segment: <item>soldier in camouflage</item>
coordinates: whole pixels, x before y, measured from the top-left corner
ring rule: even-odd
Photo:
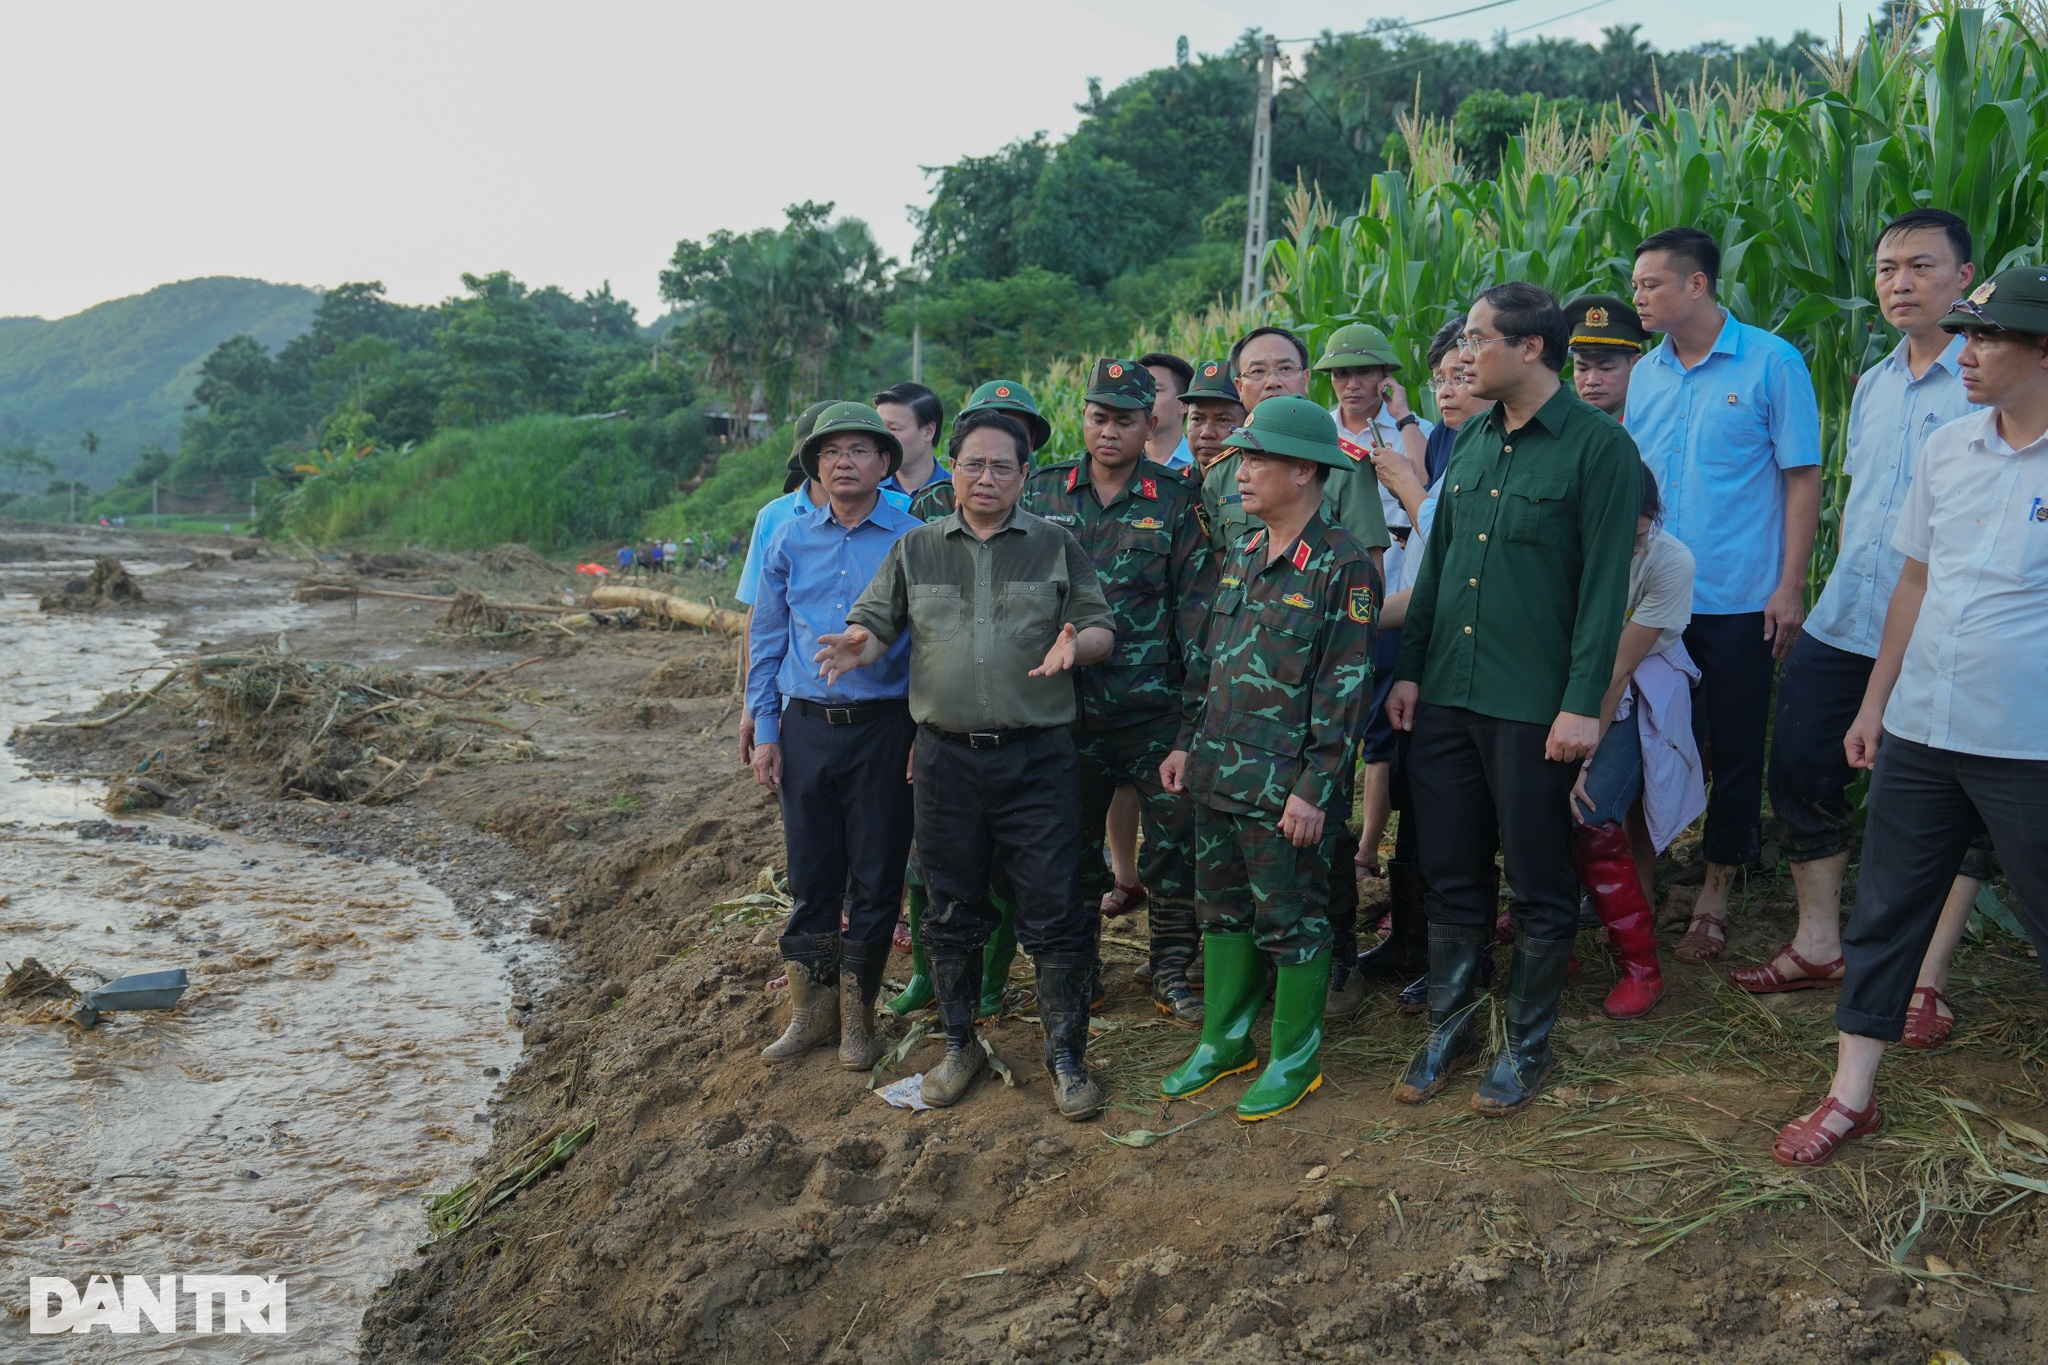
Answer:
[[[1203,625],[1213,581],[1209,540],[1196,490],[1182,475],[1144,457],[1153,426],[1154,377],[1136,361],[1109,359],[1096,364],[1084,400],[1085,456],[1037,468],[1024,487],[1023,507],[1071,532],[1090,556],[1115,620],[1116,643],[1108,660],[1079,670],[1080,712],[1077,727],[1084,843],[1081,867],[1083,896],[1099,904],[1112,884],[1102,853],[1106,815],[1119,782],[1130,782],[1140,794],[1144,835],[1139,881],[1148,890],[1152,998],[1162,1013],[1183,1023],[1199,1023],[1203,1004],[1187,978],[1196,948],[1191,801],[1162,787],[1158,773],[1179,731],[1187,653]]]
[[[1226,359],[1196,361],[1194,368],[1195,375],[1181,399],[1187,410],[1187,439],[1195,467],[1193,477],[1203,481],[1208,470],[1233,453],[1224,441],[1243,422],[1246,413]],[[1203,487],[1205,514],[1210,510],[1207,489]],[[1226,545],[1218,547],[1219,557],[1231,548]]]
[[[1185,1098],[1258,1063],[1250,1028],[1264,996],[1265,959],[1277,965],[1269,1064],[1236,1107],[1240,1119],[1259,1120],[1290,1109],[1321,1084],[1319,1058],[1331,966],[1332,930],[1326,913],[1333,844],[1327,829],[1341,825],[1348,803],[1351,755],[1371,686],[1371,661],[1381,582],[1364,545],[1328,520],[1322,483],[1351,473],[1328,414],[1305,398],[1282,396],[1262,403],[1229,442],[1241,452],[1237,478],[1243,506],[1262,524],[1233,551],[1220,576],[1204,634],[1189,659],[1183,725],[1160,776],[1168,789],[1189,791],[1196,800],[1197,896],[1206,956],[1206,1000],[1201,1044],[1161,1085],[1168,1099]]]

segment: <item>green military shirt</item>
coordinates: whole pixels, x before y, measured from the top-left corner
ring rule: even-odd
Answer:
[[[1438,505],[1405,623],[1395,677],[1419,683],[1422,700],[1504,719],[1550,725],[1561,711],[1595,717],[1610,681],[1625,613],[1635,533],[1642,497],[1642,463],[1633,440],[1615,420],[1561,388],[1520,431],[1505,431],[1505,408],[1500,405],[1462,429],[1441,484]]]
[[[1378,478],[1369,460],[1361,460],[1349,474],[1333,469],[1325,482],[1323,515],[1328,521],[1348,531],[1364,548],[1385,550],[1391,542],[1380,497]],[[1202,497],[1219,561],[1259,523],[1242,510],[1236,478],[1240,455],[1234,449],[1208,470],[1202,480]]]
[[[976,537],[957,513],[912,529],[896,541],[871,583],[846,617],[889,644],[909,628],[912,639],[908,706],[916,721],[957,733],[1072,725],[1076,715],[1075,688],[1070,676],[1031,678],[1064,625],[1113,629],[1113,620],[1089,557],[1069,532],[1018,506],[1007,524],[984,541]]]
[[[1190,657],[1181,731],[1176,746],[1189,754],[1184,779],[1190,791],[1212,809],[1278,818],[1292,794],[1340,819],[1346,812],[1330,811],[1338,792],[1348,790],[1351,747],[1372,694],[1372,658],[1379,601],[1379,578],[1363,545],[1319,514],[1311,519],[1291,548],[1268,564],[1264,525],[1232,551],[1221,573],[1203,638]]]
[[[1022,496],[1023,507],[1071,531],[1093,562],[1115,623],[1116,645],[1106,661],[1079,670],[1082,724],[1087,729],[1111,729],[1179,711],[1188,646],[1201,632],[1213,583],[1209,537],[1197,491],[1184,477],[1166,467],[1141,458],[1124,489],[1105,507],[1093,493],[1086,457],[1032,470]]]
[[[950,515],[956,508],[956,492],[951,480],[943,480],[927,485],[914,496],[908,509],[912,515],[925,522],[938,521]]]

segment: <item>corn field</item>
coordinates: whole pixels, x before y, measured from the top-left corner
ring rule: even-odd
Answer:
[[[1957,7],[1935,14],[1920,32],[1840,46],[1823,66],[1824,88],[1803,92],[1772,78],[1661,89],[1655,114],[1610,109],[1592,127],[1541,116],[1505,150],[1497,177],[1475,180],[1458,161],[1448,127],[1428,119],[1403,125],[1410,169],[1378,174],[1358,212],[1342,217],[1310,187],[1296,186],[1266,260],[1268,291],[1256,318],[1222,308],[1135,343],[1162,342],[1184,355],[1219,355],[1253,321],[1278,321],[1301,333],[1315,351],[1333,328],[1361,319],[1383,327],[1412,364],[1404,379],[1417,392],[1428,338],[1484,286],[1526,279],[1567,298],[1587,292],[1627,293],[1634,245],[1653,231],[1686,224],[1710,231],[1724,248],[1720,298],[1738,319],[1779,332],[1809,357],[1822,415],[1827,493],[1814,587],[1830,567],[1845,482],[1841,471],[1849,403],[1857,375],[1897,343],[1871,298],[1874,240],[1885,221],[1916,206],[1950,209],[1973,228],[1980,279],[2009,264],[2048,259],[2048,3],[2031,0],[1990,11]],[[1081,365],[1059,365],[1033,391],[1056,412],[1057,450],[1077,450]]]

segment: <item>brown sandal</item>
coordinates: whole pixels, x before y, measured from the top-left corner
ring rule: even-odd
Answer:
[[[1677,960],[1697,965],[1710,961],[1726,948],[1728,921],[1726,917],[1707,914],[1696,914],[1672,954]]]
[[[1860,1113],[1851,1110],[1831,1095],[1811,1113],[1786,1125],[1780,1132],[1773,1146],[1773,1158],[1782,1166],[1815,1167],[1830,1161],[1843,1143],[1877,1132],[1883,1126],[1883,1114],[1874,1097],[1868,1109]],[[1827,1128],[1824,1120],[1831,1111],[1850,1121],[1851,1127],[1844,1133]]]
[[[1942,992],[1932,987],[1920,986],[1913,991],[1901,1039],[1903,1045],[1920,1050],[1935,1050],[1950,1037],[1955,1027],[1953,1002]],[[1945,1018],[1938,1012],[1941,1005],[1949,1008],[1950,1016]]]
[[[1754,994],[1769,994],[1842,985],[1845,973],[1845,959],[1838,957],[1830,962],[1817,964],[1806,960],[1788,942],[1767,962],[1759,966],[1734,970],[1727,975],[1732,985]],[[1799,974],[1793,975],[1777,966],[1780,958],[1788,960]]]
[[[1115,882],[1112,891],[1104,894],[1100,904],[1100,913],[1105,918],[1115,918],[1144,906],[1149,899],[1149,892],[1142,883],[1130,884]]]

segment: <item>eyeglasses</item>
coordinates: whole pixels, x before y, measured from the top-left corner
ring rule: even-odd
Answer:
[[[985,476],[999,482],[1015,477],[1021,470],[1017,464],[1006,462],[990,462],[975,460],[960,462],[954,466],[955,475],[963,476],[969,483],[979,482]]]
[[[1468,336],[1459,336],[1456,345],[1461,355],[1470,356],[1489,344],[1501,341],[1513,341],[1523,339],[1526,333],[1493,337],[1472,338]]]
[[[1239,372],[1240,377],[1261,384],[1269,379],[1287,380],[1304,372],[1304,366],[1294,362],[1281,362],[1273,366],[1257,366]]]
[[[877,458],[881,453],[874,448],[864,445],[850,447],[826,448],[819,451],[816,458],[821,467],[840,463],[854,464],[859,461]]]

